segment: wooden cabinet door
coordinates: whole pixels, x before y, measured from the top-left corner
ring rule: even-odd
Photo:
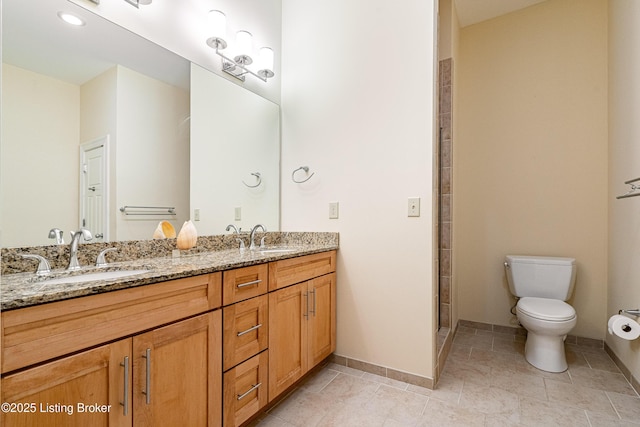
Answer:
[[[294,383],[307,371],[307,332],[308,300],[307,283],[305,282],[276,291],[269,294],[269,399],[272,400]]]
[[[8,427],[75,426],[81,427],[106,426],[132,426],[132,412],[130,396],[131,384],[131,339],[125,339],[7,376],[2,379],[2,402],[8,403],[8,410],[14,409],[18,412],[0,412],[0,425]]]
[[[336,290],[336,275],[333,273],[308,281],[309,294],[308,345],[309,368],[315,366],[327,357],[335,350],[336,338],[335,308]]]
[[[221,310],[217,310],[133,337],[134,386],[133,393],[135,426],[185,426],[194,427],[217,426],[221,425],[222,377],[222,356],[220,350],[222,344],[221,317]]]

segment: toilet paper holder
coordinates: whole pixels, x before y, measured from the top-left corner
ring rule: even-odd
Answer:
[[[627,314],[635,316],[640,316],[640,309],[622,309],[620,310],[619,310],[618,314]]]

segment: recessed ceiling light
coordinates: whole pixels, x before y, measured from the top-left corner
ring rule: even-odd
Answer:
[[[61,11],[56,15],[65,22],[71,25],[78,26],[83,26],[86,24],[85,23],[82,19],[77,16],[67,12],[63,12]]]

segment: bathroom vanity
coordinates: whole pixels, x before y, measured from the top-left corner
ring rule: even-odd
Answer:
[[[238,426],[252,417],[335,350],[336,245],[301,246],[284,252],[242,254],[236,250],[196,254],[176,259],[143,260],[150,273],[102,282],[107,292],[101,292],[95,285],[78,283],[57,295],[45,296],[46,303],[13,294],[13,300],[3,300],[2,323],[2,402],[1,425],[78,425],[143,426],[147,425]],[[83,284],[91,288],[90,295],[82,295]],[[10,280],[2,287],[21,287]],[[35,288],[46,282],[31,282]]]

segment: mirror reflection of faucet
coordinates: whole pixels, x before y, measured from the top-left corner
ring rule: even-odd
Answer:
[[[56,240],[56,244],[60,245],[64,244],[63,231],[58,228],[52,228],[49,232],[49,233],[48,237],[51,239],[55,239]]]
[[[105,257],[106,253],[107,253],[119,250],[118,249],[114,247],[113,247],[102,250],[97,257],[95,266],[98,267],[106,267],[108,264]]]
[[[39,261],[38,267],[36,273],[36,275],[40,276],[49,274],[51,270],[50,266],[47,260],[42,256],[35,254],[22,254],[22,258],[35,259]]]
[[[230,231],[233,230],[233,234],[237,235],[236,241],[240,242],[239,243],[239,248],[242,252],[245,248],[245,245],[244,240],[239,236],[242,232],[241,228],[238,229],[235,225],[231,224],[230,224],[226,227],[226,231]]]

